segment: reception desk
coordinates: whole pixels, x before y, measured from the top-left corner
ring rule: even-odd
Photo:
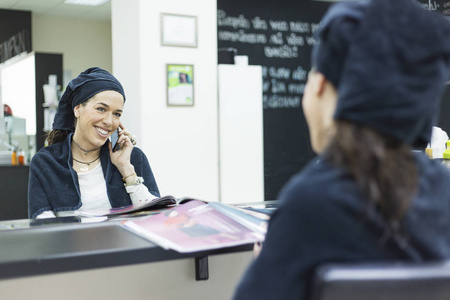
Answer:
[[[28,186],[29,166],[22,166],[0,165],[0,220],[6,220],[23,219],[28,217],[27,212],[27,196]]]
[[[49,299],[203,299],[230,299],[234,289],[242,274],[252,259],[251,244],[202,252],[184,254],[169,250],[165,250],[151,242],[126,230],[120,226],[118,221],[109,221],[89,224],[81,223],[37,224],[29,220],[0,222],[0,289],[3,299],[26,299],[34,297]],[[196,260],[206,258],[199,262],[207,262],[208,280],[196,280],[196,269],[204,267],[196,265]]]

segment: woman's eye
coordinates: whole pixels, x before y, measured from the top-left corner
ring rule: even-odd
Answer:
[[[98,107],[97,110],[101,112],[105,112],[106,111],[105,108],[101,107]]]
[[[121,117],[121,114],[119,113],[114,113],[115,116],[119,118]]]

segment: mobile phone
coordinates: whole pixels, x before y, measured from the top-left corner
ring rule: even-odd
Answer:
[[[114,152],[120,149],[120,145],[118,144],[119,134],[119,129],[115,130],[111,136],[112,150]]]

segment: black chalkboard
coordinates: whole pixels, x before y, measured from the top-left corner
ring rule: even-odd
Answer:
[[[264,153],[265,199],[269,200],[276,199],[281,188],[289,179],[293,175],[301,170],[314,156],[310,145],[308,132],[301,106],[301,101],[307,74],[311,66],[310,59],[311,48],[315,41],[312,37],[322,17],[330,6],[329,2],[301,0],[218,0],[218,48],[237,48],[237,55],[248,55],[250,64],[263,66],[264,136]],[[440,117],[437,125],[450,134],[450,83],[443,96]],[[417,0],[423,7],[432,11],[437,11],[450,18],[450,0]]]
[[[418,1],[424,8],[429,10],[432,11],[437,11],[444,15],[445,16],[450,18],[450,1],[448,0],[418,0]]]
[[[310,145],[308,132],[301,106],[301,102],[304,86],[311,66],[310,57],[311,48],[315,42],[313,35],[320,21],[330,4],[326,2],[301,0],[218,0],[218,48],[237,48],[237,55],[249,55],[249,64],[263,66],[264,169],[265,177],[265,200],[276,199],[281,188],[289,179],[293,175],[301,170],[314,156]]]
[[[444,92],[442,97],[441,104],[441,108],[439,117],[438,122],[436,125],[441,128],[450,136],[450,81],[446,83]],[[436,11],[442,14],[448,18],[450,23],[450,0],[419,0],[419,4],[420,3],[427,9],[432,11]]]

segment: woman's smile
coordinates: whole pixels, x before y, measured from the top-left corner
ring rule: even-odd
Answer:
[[[104,137],[108,138],[110,134],[111,131],[104,129],[103,129],[99,127],[94,126],[99,134]]]

